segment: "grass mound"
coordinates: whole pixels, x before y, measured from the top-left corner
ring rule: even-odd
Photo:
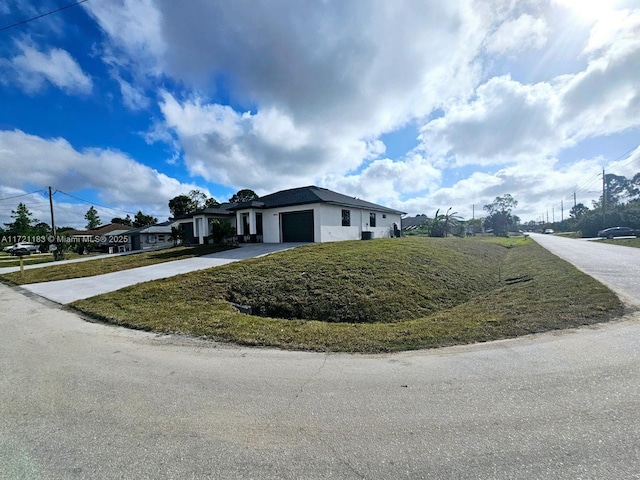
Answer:
[[[339,351],[373,353],[436,347],[492,340],[606,321],[624,314],[624,308],[617,296],[601,284],[554,256],[532,241],[523,239],[434,239],[410,238],[309,246],[223,267],[141,284],[73,303],[71,307],[92,318],[138,329],[200,336],[247,345],[323,351]],[[368,320],[374,315],[381,321],[349,322],[270,318],[239,313],[227,302],[231,291],[246,292],[250,285],[283,302],[295,296],[300,302],[320,297],[327,303],[330,297],[323,289],[331,290],[336,300],[360,295],[360,304],[368,308]],[[402,314],[385,318],[384,311]],[[311,289],[307,285],[306,275],[312,278]],[[356,276],[354,265],[361,265]],[[349,310],[332,308],[344,313]]]
[[[400,241],[396,239],[381,239],[371,243],[358,241],[316,245],[297,249],[285,255],[273,256],[242,263],[208,273],[208,280],[230,302],[251,306],[253,314],[268,317],[356,323],[365,322],[388,322],[419,318],[466,302],[475,296],[490,291],[498,282],[497,265],[503,262],[506,250],[499,245],[483,242],[470,243],[459,239],[435,239],[411,238]]]

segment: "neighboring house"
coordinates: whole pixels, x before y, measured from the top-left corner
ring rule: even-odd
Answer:
[[[132,229],[130,229],[122,234],[129,238],[129,245],[131,250],[141,250],[158,249],[172,247],[174,243],[171,237],[171,227],[177,225],[176,222],[170,221],[165,222],[149,226]]]
[[[429,221],[429,218],[425,215],[418,215],[414,217],[408,217],[402,218],[401,227],[402,231],[410,231],[418,229],[423,223]]]
[[[222,220],[227,221],[235,226],[236,213],[229,208],[234,207],[238,204],[232,203],[224,203],[210,207],[197,210],[188,215],[176,217],[174,221],[182,231],[185,241],[190,244],[202,244],[207,243],[209,235],[211,234],[210,227],[211,220]]]
[[[256,200],[228,207],[229,211],[235,211],[238,240],[244,242],[261,242],[272,243],[295,242],[326,242],[367,238],[379,238],[393,236],[395,226],[399,230],[403,212],[372,203],[315,186],[308,186],[281,191],[261,197]]]
[[[129,249],[125,235],[132,227],[116,223],[112,223],[90,230],[80,230],[66,231],[57,236],[70,238],[72,243],[89,243],[96,244],[99,249],[105,251],[121,251]]]

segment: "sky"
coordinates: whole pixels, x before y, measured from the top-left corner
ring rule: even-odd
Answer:
[[[630,177],[640,170],[640,0],[294,0],[91,0],[32,21],[13,25],[70,4],[73,0],[8,0],[0,3],[0,225],[11,221],[11,212],[23,201],[38,220],[50,223],[48,187],[52,187],[56,226],[84,227],[86,210],[93,204],[103,223],[141,210],[163,221],[169,217],[168,200],[196,188],[223,203],[239,189],[250,188],[260,195],[313,184],[416,215],[451,209],[466,219],[483,216],[483,206],[508,192],[519,202],[514,211],[523,221],[566,220],[575,200],[588,206],[602,193],[602,171]]]

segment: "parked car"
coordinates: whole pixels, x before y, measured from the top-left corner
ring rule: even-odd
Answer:
[[[611,239],[617,237],[629,236],[633,236],[640,237],[640,230],[635,230],[629,227],[611,227],[598,232],[598,237],[606,238]]]
[[[6,246],[1,250],[6,253],[10,253],[13,248],[13,245],[8,245],[10,246]]]
[[[549,228],[543,231],[544,234],[554,234],[554,230]]]
[[[13,245],[10,251],[11,255],[29,255],[33,253],[40,253],[39,246],[34,244],[30,242],[20,242]]]

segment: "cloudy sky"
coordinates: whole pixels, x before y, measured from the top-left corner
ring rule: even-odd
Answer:
[[[0,3],[0,222],[10,222],[10,213],[21,200],[43,221],[51,221],[45,189],[53,186],[57,225],[83,226],[89,204],[95,205],[103,222],[141,210],[164,220],[169,216],[168,199],[197,188],[223,202],[242,187],[261,193],[314,184],[415,214],[451,208],[466,218],[482,216],[482,206],[509,192],[519,203],[515,212],[525,221],[566,217],[575,197],[587,205],[600,194],[603,171],[629,176],[640,171],[640,0],[297,0],[189,0],[87,0],[77,6],[9,28],[14,24],[68,5],[73,0],[10,0]]]

